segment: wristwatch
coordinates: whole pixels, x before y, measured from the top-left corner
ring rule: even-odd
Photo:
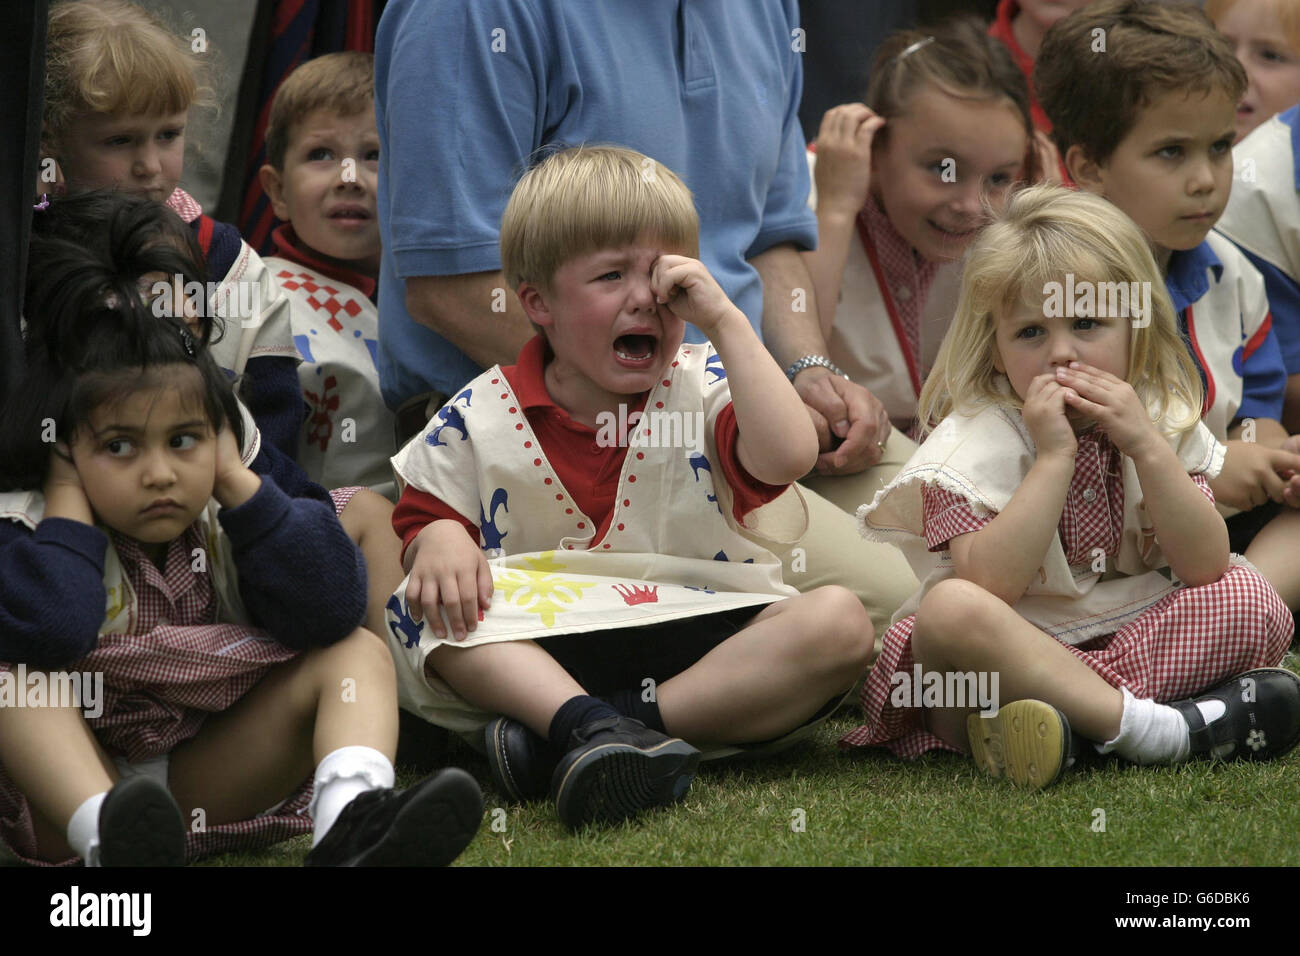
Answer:
[[[838,376],[846,378],[849,377],[826,356],[811,354],[803,357],[796,361],[785,370],[786,377],[792,382],[798,373],[810,367],[817,366],[825,367]]]

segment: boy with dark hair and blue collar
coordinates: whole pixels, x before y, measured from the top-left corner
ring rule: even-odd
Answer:
[[[1212,230],[1224,210],[1232,186],[1236,107],[1247,86],[1246,75],[1228,43],[1198,8],[1145,0],[1101,0],[1056,23],[1043,42],[1036,79],[1040,99],[1054,126],[1054,139],[1076,184],[1116,204],[1146,232],[1161,267],[1187,343],[1207,388],[1203,420],[1228,450],[1221,475],[1209,484],[1228,520],[1233,549],[1252,561],[1293,611],[1300,605],[1300,567],[1292,560],[1300,529],[1300,437],[1292,438],[1281,423],[1287,376],[1261,275],[1237,248]]]

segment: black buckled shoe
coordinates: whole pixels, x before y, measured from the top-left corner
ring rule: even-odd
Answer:
[[[1300,678],[1284,668],[1262,668],[1240,674],[1221,685],[1194,698],[1170,703],[1189,723],[1192,756],[1218,756],[1222,759],[1269,760],[1285,755],[1300,742]],[[1225,713],[1207,725],[1195,701],[1212,699],[1222,700],[1226,707]],[[1230,753],[1216,753],[1223,745],[1233,745]]]
[[[496,790],[512,802],[526,802],[544,798],[548,793],[550,779],[559,760],[548,743],[540,738],[519,721],[506,717],[499,717],[485,726],[486,753],[493,783]]]
[[[478,785],[469,774],[457,768],[446,768],[428,777],[401,793],[388,788],[364,792],[348,803],[321,842],[308,853],[304,866],[443,866],[453,861],[472,840],[482,819],[483,801]]]
[[[649,808],[677,802],[687,793],[699,763],[700,752],[682,740],[659,734],[633,718],[617,717],[594,721],[575,730],[571,738],[572,749],[563,757],[552,775],[551,788],[559,817],[568,826],[575,829],[589,822],[616,823]]]
[[[975,713],[968,717],[967,726],[972,758],[981,769],[995,777],[1006,775],[1016,785],[1042,789],[1057,781],[1066,769],[1073,765],[1082,749],[1082,739],[1072,733],[1067,718],[1048,703],[1035,700],[1020,700],[1006,704],[991,718]]]
[[[169,791],[155,779],[144,775],[137,775],[123,778],[109,791],[99,810],[99,865],[106,867],[177,867],[185,864],[186,829],[181,811]]]

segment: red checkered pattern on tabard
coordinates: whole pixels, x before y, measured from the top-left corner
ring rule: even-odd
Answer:
[[[868,230],[875,245],[877,256],[889,288],[887,292],[895,304],[898,317],[905,331],[914,356],[921,362],[919,339],[920,319],[930,286],[939,267],[939,263],[926,260],[919,256],[891,223],[888,216],[870,199],[863,208]]]
[[[101,745],[110,753],[135,762],[167,753],[197,733],[207,715],[229,709],[275,665],[291,659],[299,653],[272,640],[257,627],[215,623],[217,604],[209,575],[193,571],[194,549],[207,549],[202,529],[196,524],[170,545],[162,572],[149,560],[134,540],[110,533],[126,575],[136,593],[139,615],[134,635],[101,635],[96,649],[66,670],[104,674],[103,716],[88,721]],[[187,834],[187,857],[191,860],[216,853],[266,846],[312,830],[307,808],[311,794],[311,777],[276,810],[250,820],[208,826],[205,832]],[[39,863],[30,809],[24,797],[0,767],[0,837],[17,854],[29,863]],[[360,487],[331,490],[336,512],[340,512]]]
[[[354,297],[344,295],[341,299],[341,290],[329,285],[321,285],[315,282],[313,277],[305,273],[295,273],[288,270],[280,270],[276,277],[281,287],[293,291],[302,290],[308,293],[304,300],[316,311],[324,313],[323,317],[329,326],[337,332],[341,331],[343,326],[336,316],[341,311],[353,319],[361,312],[363,307]]]

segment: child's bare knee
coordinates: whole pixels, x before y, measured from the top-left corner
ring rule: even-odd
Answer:
[[[346,532],[355,542],[365,536],[383,532],[395,537],[391,524],[393,504],[382,496],[368,489],[362,489],[355,494],[341,512],[338,519]]]
[[[874,633],[868,613],[854,593],[840,586],[831,585],[818,588],[803,596],[813,613],[807,633],[813,644],[815,657],[838,671],[853,671],[852,677],[856,678],[870,661],[874,645]]]
[[[998,600],[974,583],[952,577],[938,583],[925,596],[917,608],[913,642],[933,647],[942,646],[952,639],[960,635],[963,640],[970,640],[978,629],[974,626],[987,615],[991,602]]]
[[[353,676],[375,678],[391,678],[395,680],[396,672],[391,653],[384,641],[367,628],[359,627],[342,640],[320,651],[319,663],[325,665],[330,672],[350,670],[356,672]]]

